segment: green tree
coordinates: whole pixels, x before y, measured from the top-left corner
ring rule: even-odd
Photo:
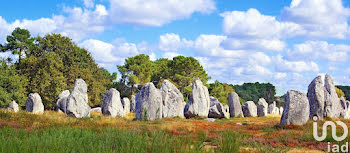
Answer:
[[[342,90],[344,94],[345,98],[349,100],[350,98],[350,86],[346,86],[338,85],[336,87]]]
[[[198,78],[202,80],[203,84],[207,85],[206,84],[209,78],[206,72],[200,64],[195,58],[191,57],[177,56],[178,57],[174,57],[172,61],[170,61],[169,66],[168,66],[170,70],[169,77],[173,82],[177,83],[180,91],[185,94],[185,98],[187,99],[191,95],[191,91],[189,86],[193,83],[196,78]]]
[[[154,63],[153,76],[152,74],[151,81],[159,88],[160,88],[162,80],[171,78],[170,77],[170,73],[172,69],[169,68],[169,66],[170,62],[172,61],[166,58],[161,58],[157,60]]]
[[[0,60],[0,107],[7,107],[9,103],[13,100],[17,102],[20,106],[24,106],[26,99],[27,92],[26,91],[27,80],[22,76],[18,75],[14,65],[8,65],[4,60]]]
[[[210,95],[218,99],[221,103],[226,104],[228,104],[228,97],[229,93],[234,92],[234,89],[229,85],[225,83],[220,83],[219,81],[215,81],[214,83],[209,85],[209,89]]]
[[[268,83],[261,83],[257,82],[255,83],[245,83],[242,85],[234,85],[233,87],[238,95],[245,100],[257,102],[259,99],[260,98],[264,98],[268,103],[272,103],[274,101],[276,92],[275,88],[272,84]]]
[[[132,94],[134,93],[133,88],[134,90],[134,86],[138,84],[143,85],[151,81],[151,78],[153,73],[154,63],[150,60],[149,56],[144,54],[141,54],[136,56],[125,59],[125,64],[123,65],[119,65],[118,68],[122,76],[122,82],[126,82],[131,86],[131,90]]]
[[[18,61],[20,64],[23,57],[33,44],[34,39],[32,38],[31,37],[30,33],[28,30],[19,28],[17,28],[10,34],[12,35],[7,36],[7,43],[3,45],[0,46],[0,51],[3,52],[11,51],[12,53],[13,54],[18,56]]]

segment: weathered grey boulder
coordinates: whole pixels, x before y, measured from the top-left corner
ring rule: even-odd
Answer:
[[[186,118],[190,118],[196,116],[203,117],[207,117],[209,112],[210,105],[210,101],[209,94],[207,87],[203,85],[203,84],[200,79],[196,79],[194,83],[192,85],[192,96],[185,106],[185,111],[184,109],[185,114],[184,114]]]
[[[42,102],[42,100],[39,94],[37,93],[30,93],[26,102],[26,111],[34,113],[43,114],[44,112],[44,106]]]
[[[324,110],[325,104],[324,106],[325,100],[325,90],[323,84],[322,78],[321,76],[317,76],[317,77],[313,79],[313,81],[309,84],[308,89],[307,96],[309,101],[310,109],[310,114],[309,118],[312,119],[315,115],[319,120],[323,120],[324,114]]]
[[[276,106],[273,112],[274,115],[279,115],[280,111],[279,113],[279,108],[277,107]]]
[[[325,77],[325,84],[324,82],[325,90],[325,111],[324,109],[325,113],[324,116],[334,118],[340,117],[340,113],[342,112],[342,108],[341,105],[340,100],[337,95],[333,81],[330,75],[326,74]]]
[[[231,93],[230,93],[228,97],[228,101],[229,107],[230,117],[244,117],[242,110],[242,109],[239,99],[239,95],[238,97],[237,93],[233,92]]]
[[[123,107],[125,115],[129,113],[130,113],[131,107],[130,100],[126,97],[124,97],[121,102],[122,102]]]
[[[136,102],[135,95],[132,95],[131,98],[130,111],[131,112],[135,112],[136,108]]]
[[[108,116],[114,117],[118,116],[120,117],[124,117],[125,115],[124,109],[122,103],[120,99],[120,92],[113,88],[110,88],[105,94],[103,98],[103,100],[101,110],[103,115]]]
[[[175,85],[173,85],[170,81],[166,80],[164,80],[160,89],[162,95],[163,111],[162,113],[163,117],[179,117],[183,118],[184,117],[184,113],[183,112],[184,108],[183,104],[184,100],[182,93],[177,89]]]
[[[284,109],[282,108],[284,107],[280,107],[279,110],[279,114],[283,114]]]
[[[325,76],[324,83],[321,76],[317,76],[310,84],[308,88],[308,92],[307,94],[310,105],[310,116],[311,120],[314,116],[317,116],[317,119],[321,120],[325,117],[329,117],[333,118],[341,116],[342,108],[340,100],[337,95],[336,93],[334,84],[332,79],[330,75],[326,74]]]
[[[153,83],[146,83],[137,94],[136,97],[136,118],[139,119],[153,120],[162,118],[162,106],[163,108],[162,99],[162,95],[160,91],[155,87]]]
[[[245,118],[246,117],[256,117],[257,115],[257,107],[253,101],[249,101],[245,102],[242,106],[242,110]]]
[[[94,107],[96,108],[92,108],[91,111],[92,112],[96,112],[101,113],[102,111],[101,107]]]
[[[308,100],[307,95],[299,91],[289,90],[285,98],[285,102],[284,109],[285,109],[282,115],[280,123],[282,125],[303,125],[308,121],[309,117],[309,109],[310,109]]]
[[[279,114],[279,109],[280,108],[276,107],[276,102],[275,101],[269,105],[268,110],[268,114],[272,114],[277,115]]]
[[[82,79],[77,79],[75,82],[74,86],[71,93],[70,94],[67,99],[66,114],[69,116],[77,118],[88,117],[90,117],[90,111],[91,109],[89,105],[88,106],[88,101],[87,86],[84,80]]]
[[[230,118],[230,114],[229,107],[228,105],[223,105],[224,110],[225,118],[229,118],[228,119]],[[244,116],[242,111],[242,118]]]
[[[219,102],[217,98],[211,96],[210,99],[211,102],[209,111],[208,118],[217,118],[219,119],[224,118],[229,116],[225,116],[225,111],[223,105]]]
[[[258,117],[262,117],[267,115],[267,112],[268,104],[265,100],[264,98],[260,98],[257,104],[257,113]]]
[[[19,105],[14,101],[13,101],[9,104],[8,109],[9,111],[18,112],[19,110]]]
[[[65,113],[66,113],[66,109],[67,105],[66,106],[67,102],[67,99],[70,94],[69,90],[64,90],[58,97],[58,99],[56,103],[56,111],[60,110]]]
[[[341,118],[348,119],[350,118],[350,111],[349,106],[350,102],[344,99],[346,98],[342,97],[341,96],[340,100],[342,108],[342,111],[340,115]]]

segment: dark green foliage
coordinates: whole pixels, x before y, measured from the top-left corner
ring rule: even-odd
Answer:
[[[268,83],[261,83],[257,82],[255,83],[245,83],[242,85],[234,85],[233,87],[238,95],[242,98],[247,101],[252,101],[256,102],[260,99],[258,98],[264,98],[269,104],[273,102],[274,100],[276,91],[274,86],[272,84]]]
[[[112,81],[116,79],[116,74],[111,74],[97,65],[88,51],[77,46],[70,38],[62,36],[59,34],[50,34],[43,37],[39,37],[31,38],[30,33],[24,29],[16,28],[12,35],[8,36],[7,39],[8,43],[0,46],[1,51],[4,52],[10,51],[14,54],[19,56],[19,60],[11,65],[15,65],[14,72],[22,78],[19,80],[27,81],[28,85],[24,83],[21,84],[27,89],[17,91],[24,94],[36,92],[41,96],[46,109],[54,109],[57,98],[62,91],[67,89],[70,90],[73,88],[75,80],[79,78],[84,79],[88,86],[89,106],[100,106],[104,94],[111,85]],[[8,90],[14,90],[7,87],[4,89],[0,89],[0,93]],[[22,105],[26,100],[22,100],[17,102]],[[21,99],[11,97],[16,101]],[[2,94],[6,97],[7,94]]]
[[[215,81],[214,83],[209,85],[209,90],[210,96],[212,96],[216,98],[223,104],[228,104],[228,95],[232,92],[234,92],[234,89],[229,85],[225,83],[220,83],[219,81]]]
[[[344,92],[345,96],[345,97],[348,101],[350,98],[350,86],[346,86],[338,85],[336,87],[340,89]]]
[[[1,62],[0,60],[0,107],[7,107],[9,103],[13,100],[17,102],[20,106],[24,106],[26,99],[27,91],[26,93],[26,88],[25,88],[27,84],[25,77],[18,75],[17,73],[14,65],[10,65],[6,64],[6,62],[2,60]]]

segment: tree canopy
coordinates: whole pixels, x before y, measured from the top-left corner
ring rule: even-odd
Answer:
[[[268,103],[272,103],[274,101],[276,92],[275,88],[276,87],[269,83],[261,83],[257,82],[255,83],[245,83],[242,85],[234,85],[233,87],[238,95],[242,98],[247,101],[252,101],[256,102],[260,99],[258,98],[264,98]]]

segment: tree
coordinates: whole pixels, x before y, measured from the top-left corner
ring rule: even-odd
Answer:
[[[185,94],[185,98],[187,99],[191,95],[191,91],[189,86],[193,83],[196,78],[201,79],[203,83],[205,86],[209,78],[206,72],[200,64],[195,58],[191,57],[177,56],[178,57],[174,57],[172,61],[170,61],[169,66],[168,66],[170,70],[169,77],[171,80],[178,84],[179,88],[180,91]]]
[[[161,58],[157,60],[154,63],[153,76],[152,74],[151,80],[154,84],[156,87],[160,88],[162,80],[171,78],[170,77],[170,72],[173,70],[169,68],[169,66],[170,62],[172,61],[166,58]]]
[[[210,95],[218,99],[221,103],[226,104],[228,104],[228,97],[231,92],[234,92],[234,89],[229,85],[225,83],[220,83],[219,81],[215,81],[214,83],[209,85],[209,89]]]
[[[350,86],[345,86],[337,85],[336,87],[343,91],[345,98],[349,100],[350,98]]]
[[[9,103],[13,100],[17,102],[20,106],[24,106],[26,99],[27,92],[26,91],[27,80],[22,76],[18,75],[18,73],[17,73],[14,65],[9,65],[3,60],[1,60],[0,63],[0,107],[7,107]]]
[[[31,39],[30,33],[28,30],[19,28],[18,27],[10,34],[12,35],[7,36],[7,43],[3,45],[0,46],[0,51],[3,52],[11,51],[12,53],[18,56],[18,63],[21,63],[22,57],[23,59],[23,54],[25,54],[30,48],[33,44],[34,39],[32,37]]]
[[[134,86],[138,84],[143,85],[151,81],[151,78],[153,73],[153,69],[154,63],[150,60],[149,56],[144,54],[141,54],[136,56],[125,59],[125,64],[123,65],[119,65],[118,68],[122,76],[122,82],[127,82],[130,86],[131,84],[131,91],[133,95],[133,92]]]
[[[338,97],[340,98],[341,97],[345,97],[345,96],[344,92],[340,89],[336,87],[335,88],[336,92]]]
[[[257,82],[255,83],[245,83],[242,85],[234,85],[233,87],[238,95],[245,100],[257,102],[259,99],[260,98],[264,98],[268,103],[272,103],[274,101],[276,92],[275,88],[272,84],[268,83],[261,83]]]

